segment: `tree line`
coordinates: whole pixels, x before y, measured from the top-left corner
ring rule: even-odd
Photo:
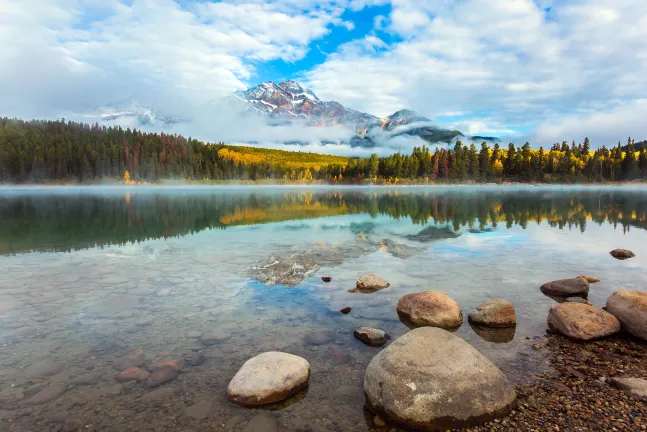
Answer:
[[[128,182],[154,182],[171,179],[194,181],[264,181],[351,183],[381,183],[388,184],[445,182],[450,183],[473,182],[479,183],[500,182],[590,182],[629,181],[647,178],[647,142],[636,143],[630,137],[625,145],[604,146],[592,151],[588,138],[579,144],[565,142],[553,144],[549,149],[533,149],[527,141],[521,148],[512,143],[506,147],[484,141],[479,148],[474,144],[467,145],[458,140],[451,148],[439,147],[433,151],[426,146],[415,147],[410,155],[398,153],[385,157],[374,154],[367,158],[352,158],[294,151],[286,151],[226,145],[222,143],[210,144],[175,134],[155,133],[65,121],[25,121],[0,117],[0,183],[55,183],[111,181],[124,179]]]

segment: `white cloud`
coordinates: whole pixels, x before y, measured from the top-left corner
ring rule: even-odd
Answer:
[[[589,126],[602,140],[617,136],[645,134],[642,118],[647,118],[647,109],[640,100],[647,96],[647,2],[640,0],[577,0],[571,1],[493,0],[394,0],[388,30],[402,39],[385,50],[373,51],[358,43],[330,55],[326,61],[306,74],[312,89],[324,98],[334,97],[352,107],[379,115],[387,115],[403,107],[409,107],[435,119],[445,112],[472,113],[473,120],[464,125],[470,130],[509,132],[538,125],[537,139],[549,139],[550,134],[577,132]],[[594,127],[581,112],[592,107],[607,108],[594,116],[609,129]],[[616,113],[624,110],[607,109],[620,103],[638,111],[621,122]],[[568,128],[560,120],[569,121]]]

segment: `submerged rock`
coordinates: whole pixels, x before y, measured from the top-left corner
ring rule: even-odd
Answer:
[[[473,426],[506,415],[515,406],[516,392],[501,371],[474,348],[460,338],[442,329],[425,327],[408,332],[376,355],[367,367],[364,380],[364,391],[367,405],[372,412],[406,427],[417,430],[443,430]]]
[[[308,334],[307,334],[304,340],[307,345],[323,345],[332,342],[335,338],[335,334],[330,331],[314,331]]]
[[[472,329],[479,337],[485,341],[493,343],[506,343],[510,342],[514,339],[516,332],[516,326],[510,327],[501,328],[487,327],[476,325],[470,322],[469,324]]]
[[[139,368],[129,368],[115,375],[115,379],[119,382],[140,381],[146,381],[150,375],[149,371]]]
[[[473,323],[480,326],[499,328],[512,327],[516,326],[516,313],[512,304],[504,299],[492,299],[494,300],[489,300],[479,305],[476,310],[469,313],[468,318],[469,322]]]
[[[439,291],[425,291],[417,293],[408,294],[400,298],[397,307],[398,314],[415,326],[425,326],[438,327],[446,329],[458,328],[463,322],[463,314],[459,305],[452,299],[444,293]]]
[[[225,341],[229,339],[231,335],[221,330],[215,330],[210,332],[204,333],[200,338],[200,342],[205,345],[209,346],[217,344]]]
[[[615,316],[620,322],[624,330],[641,339],[647,340],[647,292],[624,290],[619,290],[613,294],[608,298],[606,307],[607,311]]]
[[[250,359],[243,365],[230,382],[227,391],[227,396],[230,401],[240,405],[252,407],[264,405],[281,401],[307,387],[310,375],[310,366],[307,360],[297,356],[281,352],[266,352]]]
[[[345,307],[340,310],[341,313],[346,315],[350,313],[352,309],[352,307],[348,306],[349,307]]]
[[[548,282],[542,285],[540,288],[543,293],[548,296],[571,297],[588,297],[589,287],[589,282],[582,278],[576,277],[578,278],[565,279]]]
[[[609,382],[611,385],[625,392],[628,397],[632,397],[635,399],[643,401],[647,401],[647,380],[638,378],[611,378]]]
[[[615,258],[621,260],[623,260],[635,257],[635,255],[632,251],[625,249],[615,249],[609,252]]]
[[[390,337],[387,333],[381,330],[364,326],[360,326],[354,330],[354,334],[355,338],[370,346],[377,347],[384,345]]]
[[[30,405],[38,405],[46,403],[55,400],[65,392],[67,388],[67,385],[62,383],[53,383],[30,398],[25,400],[25,404]]]
[[[551,306],[547,320],[548,327],[552,330],[574,339],[582,341],[587,341],[601,338],[612,335],[619,332],[621,327],[619,321],[611,314],[601,309],[588,305],[577,303],[569,302]]]
[[[168,367],[156,370],[151,374],[146,382],[146,387],[152,388],[160,385],[170,381],[174,379],[179,375],[179,371],[171,367]]]
[[[387,288],[391,285],[390,284],[378,276],[374,274],[367,274],[360,277],[356,282],[356,289],[362,292],[372,292]]]
[[[440,228],[432,225],[422,230],[418,233],[413,235],[408,235],[404,237],[410,240],[426,243],[438,240],[458,238],[460,234],[456,233],[447,227]]]

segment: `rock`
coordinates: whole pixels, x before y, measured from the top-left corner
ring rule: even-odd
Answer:
[[[227,420],[227,421],[225,425],[225,430],[229,431],[234,429],[235,428],[244,421],[246,421],[244,417],[240,415],[236,415]]]
[[[42,361],[33,364],[23,370],[21,374],[24,378],[29,379],[35,379],[58,374],[61,370],[61,366],[52,362],[48,361]]]
[[[250,420],[244,428],[242,432],[277,432],[281,429],[276,419],[266,414],[258,414]]]
[[[578,277],[586,280],[587,282],[592,283],[596,283],[600,282],[600,279],[593,277],[583,275],[579,275]]]
[[[205,357],[203,353],[201,352],[193,352],[195,353],[184,354],[184,359],[189,365],[194,366],[198,366],[202,365],[205,361]]]
[[[305,340],[306,345],[323,345],[332,342],[335,338],[335,334],[330,331],[315,331],[306,335]]]
[[[332,364],[337,365],[345,364],[351,361],[352,359],[351,355],[345,351],[344,351],[337,347],[333,346],[331,350],[326,353],[326,357]]]
[[[463,314],[461,309],[457,303],[443,292],[437,291],[425,291],[417,293],[408,294],[400,298],[397,307],[398,315],[408,321],[415,326],[427,326],[438,327],[448,329],[459,327],[463,322]]]
[[[389,338],[388,334],[381,330],[364,326],[360,326],[354,330],[354,334],[355,338],[370,346],[377,347],[381,346],[385,344]]]
[[[166,387],[164,388],[160,388],[150,392],[143,395],[141,399],[144,402],[148,403],[157,401],[173,396],[177,393],[177,389],[170,387]]]
[[[606,307],[607,311],[615,316],[620,322],[624,330],[641,339],[647,340],[647,292],[624,290],[619,290],[613,294],[608,298]]]
[[[114,297],[101,300],[91,305],[87,309],[87,313],[102,315],[116,315],[123,312],[129,311],[137,306],[142,298],[135,296],[124,295],[122,296]]]
[[[200,420],[204,419],[208,417],[213,413],[214,409],[214,405],[212,400],[207,399],[203,399],[190,406],[185,409],[185,415],[192,418]]]
[[[129,368],[115,375],[115,379],[119,382],[139,381],[138,382],[146,381],[150,375],[149,371],[139,368]]]
[[[164,369],[169,368],[179,372],[184,366],[184,359],[166,359],[164,360],[159,360],[152,364],[151,369],[153,371],[161,370]]]
[[[469,324],[473,331],[482,339],[488,342],[495,343],[506,343],[510,342],[514,339],[516,332],[516,327],[499,328],[478,326],[470,322]]]
[[[635,255],[632,251],[625,249],[615,249],[610,252],[610,254],[615,258],[621,260],[623,260],[635,257]]]
[[[620,322],[611,314],[593,306],[577,303],[568,302],[551,306],[547,319],[548,327],[554,331],[579,341],[587,341],[601,338],[612,335],[620,331]]]
[[[373,420],[375,426],[381,428],[386,426],[386,424],[384,420],[378,415],[376,415]]]
[[[248,360],[236,374],[228,385],[227,394],[229,400],[237,404],[251,407],[265,405],[283,400],[308,386],[310,374],[310,364],[304,359],[295,355],[279,352],[266,352]]]
[[[151,374],[146,382],[146,387],[152,388],[175,379],[178,375],[179,371],[171,367],[166,367],[155,371]]]
[[[71,419],[67,419],[63,424],[63,432],[74,432],[78,430],[81,426],[81,422],[78,420]]]
[[[187,338],[189,338],[196,339],[201,337],[203,335],[202,332],[198,331],[189,331],[185,334]]]
[[[589,282],[586,280],[578,277],[576,278],[557,280],[543,284],[540,288],[543,293],[548,296],[573,297],[588,297],[589,287]]]
[[[423,327],[411,331],[400,337],[374,357],[367,367],[364,380],[364,389],[367,406],[374,413],[391,420],[407,428],[419,430],[431,430],[460,428],[472,426],[506,415],[515,405],[516,394],[513,388],[501,371],[467,342],[443,329]]]
[[[612,386],[624,391],[627,396],[639,400],[643,401],[647,401],[647,380],[638,378],[611,378],[609,382]]]
[[[127,355],[119,358],[115,360],[112,366],[114,370],[120,371],[125,369],[139,367],[146,363],[146,359],[145,355],[141,354],[142,355]]]
[[[378,276],[374,274],[368,274],[362,276],[357,280],[356,285],[357,290],[361,292],[374,292],[382,289],[389,288],[390,284]]]
[[[516,327],[516,315],[515,310],[511,303],[504,299],[492,299],[494,300],[489,300],[479,305],[476,310],[469,313],[468,318],[469,322],[481,326],[497,328]]]
[[[67,385],[63,383],[54,383],[49,386],[30,398],[24,401],[26,405],[37,405],[46,403],[55,400],[65,392],[67,388]]]
[[[352,307],[348,306],[349,307],[345,307],[340,310],[341,313],[346,315],[350,313],[352,309]]]
[[[324,276],[320,279],[322,279],[322,281],[328,283],[332,281],[332,277],[328,276]]]
[[[221,330],[216,330],[211,332],[203,334],[200,339],[201,343],[208,346],[214,345],[225,341],[231,337],[231,335]]]

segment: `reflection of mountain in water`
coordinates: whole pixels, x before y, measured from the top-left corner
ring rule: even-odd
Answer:
[[[382,193],[363,191],[322,191],[274,190],[261,192],[257,190],[208,192],[188,189],[183,191],[137,190],[104,193],[100,190],[69,193],[53,193],[0,194],[0,253],[20,253],[32,251],[69,251],[75,249],[186,235],[208,229],[286,221],[292,221],[350,214],[386,215],[396,219],[410,219],[413,223],[427,226],[407,239],[424,243],[432,240],[455,237],[458,230],[465,227],[473,231],[484,231],[503,223],[508,229],[514,225],[525,228],[529,223],[545,222],[558,229],[575,227],[584,232],[588,223],[621,225],[625,230],[631,227],[647,229],[647,194],[615,189],[556,191],[541,189],[483,189],[474,192],[448,189],[403,192],[386,190]],[[370,222],[339,227],[361,235],[369,235],[375,226]]]

